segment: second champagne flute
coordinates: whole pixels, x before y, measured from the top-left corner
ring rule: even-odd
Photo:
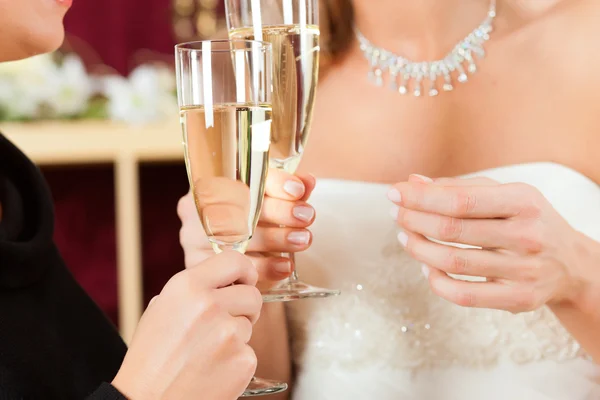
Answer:
[[[186,165],[191,188],[202,225],[215,252],[231,249],[244,253],[256,227],[264,195],[264,189],[268,165],[271,130],[271,88],[272,82],[271,45],[263,42],[222,40],[186,43],[176,46],[177,86]],[[243,396],[254,396],[281,392],[287,388],[287,383],[253,378]],[[202,393],[198,393],[198,398],[203,398]]]
[[[318,25],[318,0],[226,0],[226,17],[231,39],[251,39],[269,42],[273,45],[273,120],[270,162],[272,167],[294,173],[300,162],[307,141],[311,123],[318,76],[319,58],[320,49],[319,44],[320,31]],[[264,301],[286,301],[319,297],[328,297],[338,295],[341,291],[312,286],[300,280],[296,268],[290,278],[281,282],[263,295]],[[287,254],[289,258],[294,262],[294,254]]]

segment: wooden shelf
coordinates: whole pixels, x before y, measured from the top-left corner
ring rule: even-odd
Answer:
[[[180,129],[177,119],[154,124],[139,126],[100,121],[14,123],[5,123],[0,125],[0,131],[24,151],[38,164],[83,164],[114,161],[126,155],[140,161],[182,160],[183,155]]]
[[[115,172],[117,255],[117,265],[119,304],[119,322],[121,333],[126,341],[130,340],[141,315],[143,303],[142,282],[140,207],[139,190],[139,162],[183,161],[183,149],[181,141],[181,133],[178,121],[175,119],[150,125],[137,126],[101,121],[47,122],[25,123],[0,123],[0,131],[21,149],[38,165],[79,165],[101,163],[114,163]]]

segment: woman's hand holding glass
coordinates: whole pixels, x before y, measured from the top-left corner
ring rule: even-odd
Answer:
[[[310,175],[292,175],[280,170],[270,169],[266,183],[265,197],[259,222],[246,253],[251,259],[258,271],[259,288],[265,291],[290,275],[294,267],[289,259],[282,257],[279,253],[300,252],[309,248],[312,241],[312,234],[308,229],[315,219],[315,210],[307,201],[317,181]],[[191,192],[181,199],[178,206],[178,214],[183,224],[180,233],[180,241],[185,253],[185,267],[191,267],[214,254],[198,216]]]
[[[262,298],[256,287],[257,273],[246,257],[234,251],[229,251],[209,258],[193,265],[171,278],[159,295],[153,299],[142,317],[122,366],[112,384],[128,398],[149,400],[168,399],[190,400],[200,398],[208,400],[234,400],[242,394],[257,367],[256,355],[248,343],[252,334],[253,324],[258,320],[262,304]]]

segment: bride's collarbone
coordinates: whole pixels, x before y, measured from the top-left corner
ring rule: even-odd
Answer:
[[[454,176],[507,165],[546,161],[552,161],[567,166],[599,181],[595,175],[594,169],[585,127],[578,128],[566,118],[554,118],[552,114],[542,113],[537,115],[520,111],[494,113],[482,109],[482,117],[465,113],[441,117],[426,113],[414,114],[399,119],[395,114],[377,116],[369,115],[369,109],[346,110],[350,118],[336,119],[334,114],[329,114],[328,120],[316,120],[303,167],[318,175],[322,173],[330,177],[385,182],[404,180],[409,173],[418,173],[431,176]],[[353,117],[362,112],[367,115]]]
[[[558,144],[560,132],[552,131],[551,121],[546,125],[540,122],[548,115],[535,115],[519,110],[516,103],[514,109],[493,103],[488,96],[474,106],[463,99],[459,107],[444,99],[426,100],[431,106],[423,107],[419,103],[423,99],[406,99],[416,104],[383,101],[375,94],[364,92],[359,101],[353,102],[340,94],[330,97],[339,99],[332,102],[343,107],[327,109],[321,108],[315,114],[310,141],[307,149],[305,165],[313,171],[324,170],[337,175],[393,176],[394,180],[403,179],[409,173],[415,172],[423,174],[456,174],[492,167],[501,164],[544,160],[544,155],[555,158],[551,146]]]

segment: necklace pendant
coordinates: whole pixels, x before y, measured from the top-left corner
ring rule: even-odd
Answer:
[[[456,64],[456,69],[458,73],[458,79],[457,77],[458,82],[463,83],[467,82],[468,81],[468,77],[464,70],[462,65],[459,63]]]
[[[390,73],[390,82],[389,86],[391,90],[395,91],[398,90],[398,73],[399,71],[397,65],[393,65],[389,67]]]
[[[433,97],[438,96],[439,92],[436,86],[437,76],[437,64],[435,64],[431,67],[429,79],[430,81],[430,87],[428,93],[429,97]]]
[[[418,81],[413,92],[413,95],[416,97],[420,97],[421,95],[421,83],[419,82]]]
[[[411,77],[415,79],[416,81],[413,91],[413,95],[416,97],[420,97],[422,93],[422,83],[424,72],[426,68],[425,63],[421,63],[423,64],[415,64],[414,63],[412,72]]]
[[[382,86],[383,82],[383,72],[380,68],[376,67],[369,72],[369,80],[375,84],[377,86]]]
[[[442,87],[443,91],[448,92],[452,91],[453,89],[452,81],[450,73],[450,69],[448,63],[445,61],[440,63],[440,67],[441,73],[442,74],[444,78],[444,82]]]
[[[472,47],[472,51],[476,54],[479,59],[483,58],[485,57],[485,53],[484,48],[478,45]]]
[[[451,76],[449,74],[445,74],[444,77],[444,82],[443,87],[442,87],[445,92],[449,92],[453,90],[454,88],[452,82]]]
[[[408,94],[408,90],[407,83],[410,78],[410,74],[408,73],[406,69],[402,72],[402,74],[401,83],[398,89],[398,92],[402,95]]]
[[[375,78],[374,82],[376,86],[382,86],[383,84],[383,77],[382,79],[383,72],[381,69],[377,68],[374,72]]]
[[[471,53],[468,49],[465,53],[465,58],[467,61],[468,65],[467,69],[469,73],[473,74],[477,71],[477,67],[475,63]]]

